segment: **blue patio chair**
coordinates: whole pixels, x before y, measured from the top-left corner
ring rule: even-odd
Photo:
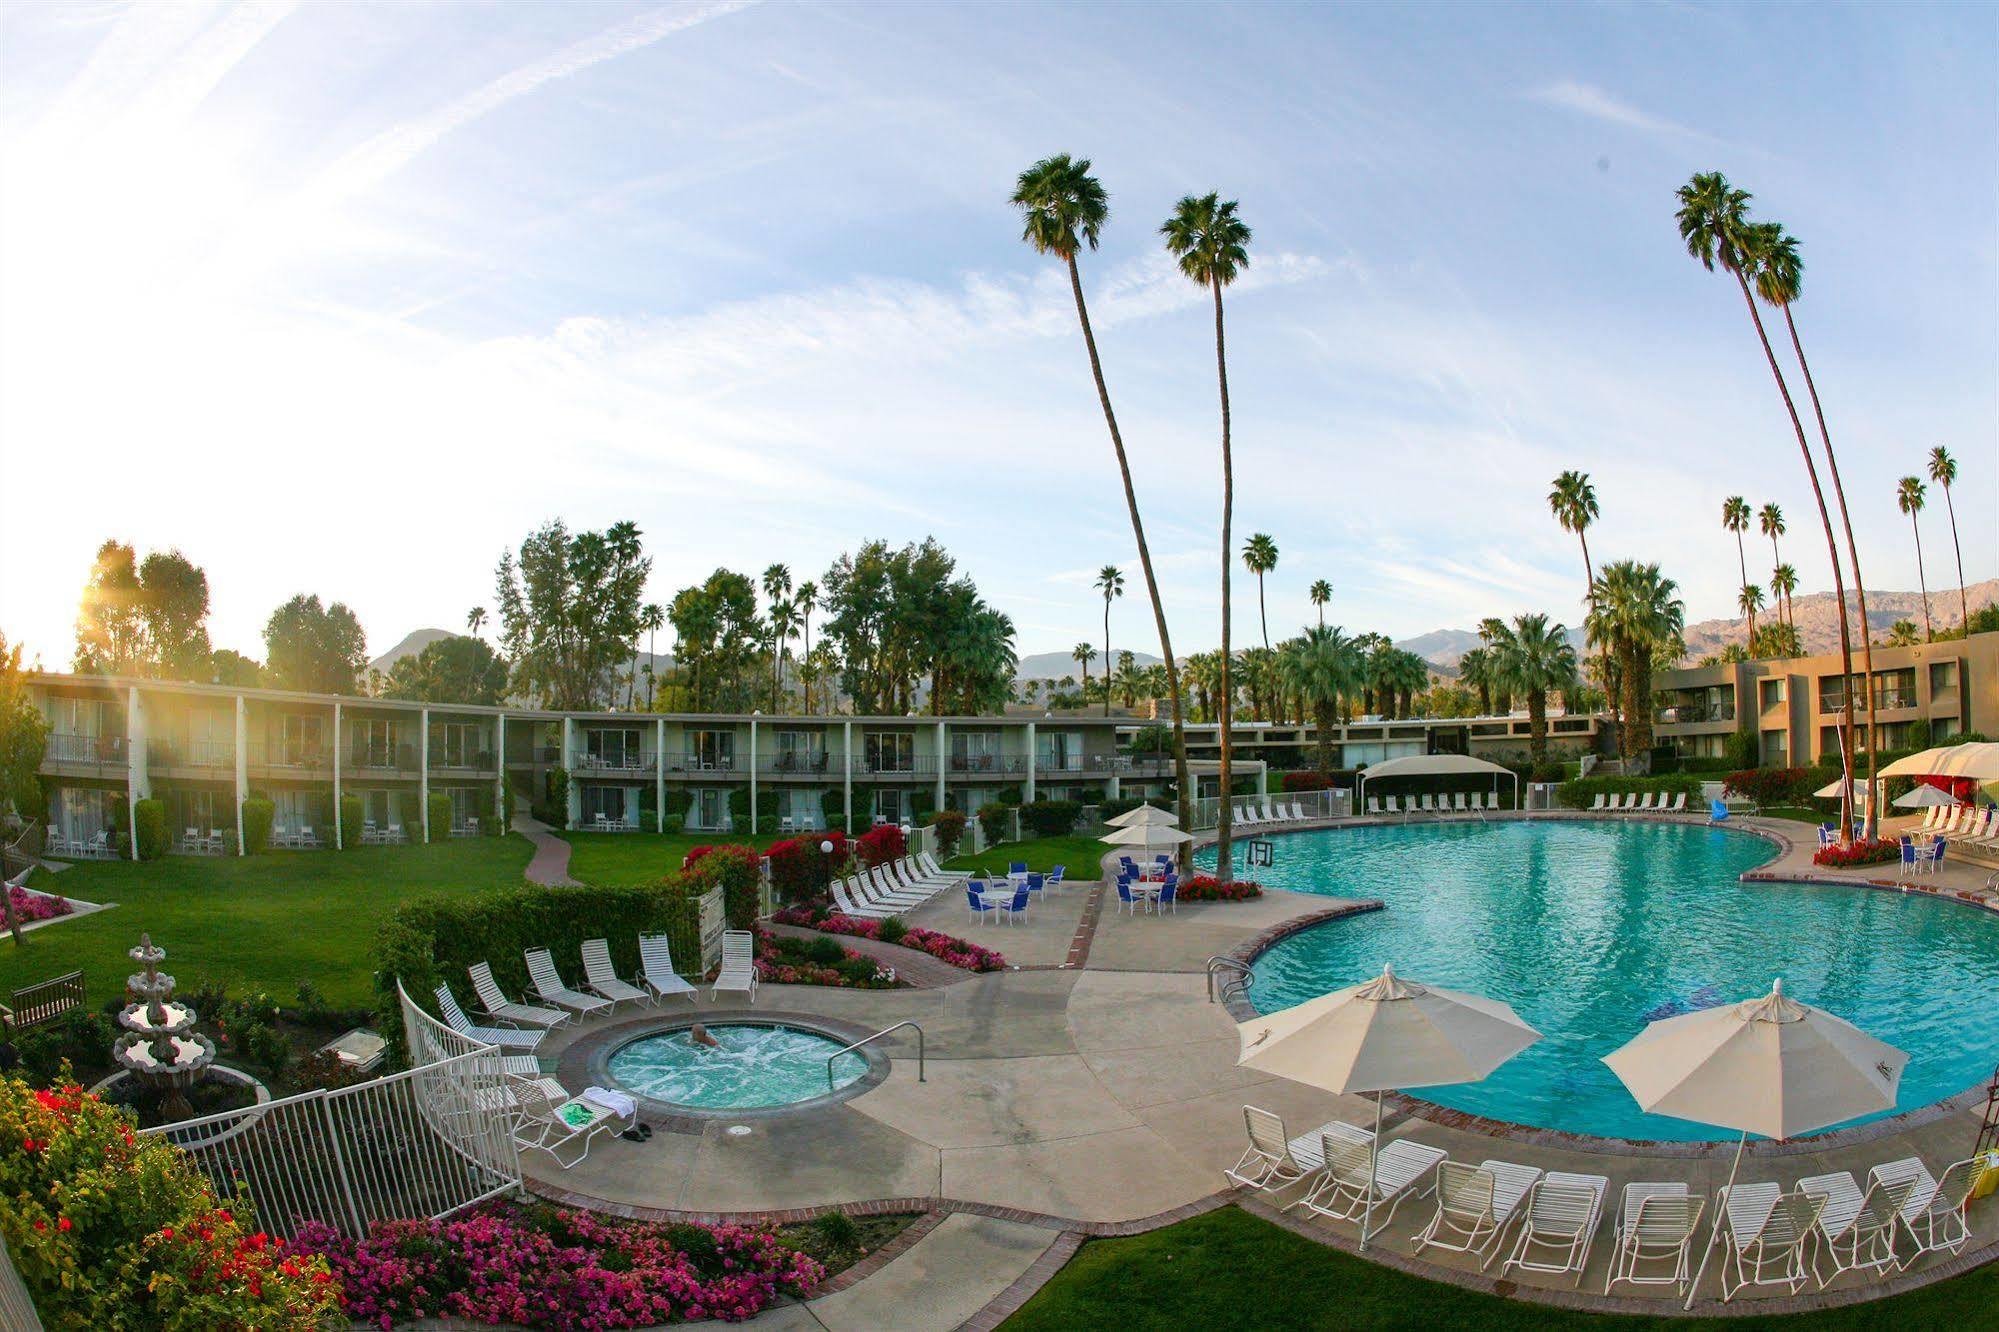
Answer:
[[[1821,848],[1832,845],[1837,839],[1837,828],[1835,824],[1827,823],[1820,825],[1818,832],[1819,844]]]
[[[997,906],[984,896],[988,885],[982,880],[969,880],[966,885],[966,889],[969,907],[975,919],[983,921],[997,910]]]
[[[1010,924],[1017,918],[1026,915],[1030,899],[1030,891],[1025,885],[1015,891],[1010,901],[1002,901],[996,904],[996,910],[1002,913]]]
[[[1918,863],[1918,851],[1911,836],[1903,835],[1900,839],[1900,862],[1897,876],[1898,880],[1914,871]]]
[[[1062,884],[1065,872],[1065,866],[1059,864],[1054,866],[1045,881],[1047,887],[1058,887]]]
[[[1169,876],[1162,884],[1155,900],[1155,911],[1163,910],[1170,906],[1177,916],[1177,878]]]
[[[1130,912],[1135,915],[1140,900],[1132,892],[1132,879],[1120,875],[1116,883],[1120,909]]]
[[[1009,877],[1015,877],[1027,874],[1027,865],[1023,862],[1014,861],[1009,864]]]
[[[1726,805],[1718,799],[1711,802],[1710,809],[1710,823],[1722,823],[1728,821],[1730,816]]]
[[[1930,844],[1926,858],[1928,870],[1933,874],[1937,866],[1943,863],[1948,839],[1939,835]]]
[[[1030,894],[1043,892],[1046,878],[1038,872],[1028,872],[1025,877],[1025,888]]]
[[[1121,870],[1127,876],[1136,877],[1139,872],[1137,865],[1129,856],[1120,854],[1118,859]]]

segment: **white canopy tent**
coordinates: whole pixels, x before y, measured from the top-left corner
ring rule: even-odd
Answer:
[[[1928,776],[1972,779],[1981,782],[1999,782],[1999,742],[1968,742],[1962,744],[1932,748],[1898,760],[1881,769],[1879,776]]]
[[[1493,791],[1496,798],[1498,776],[1503,775],[1513,780],[1518,805],[1519,775],[1501,765],[1466,755],[1433,754],[1406,756],[1384,760],[1360,771],[1355,808],[1361,808],[1367,781],[1385,778],[1492,774]]]

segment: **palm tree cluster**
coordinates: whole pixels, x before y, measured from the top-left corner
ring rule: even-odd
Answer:
[[[1929,481],[1941,489],[1945,497],[1959,582],[1960,617],[1957,633],[1964,633],[1970,622],[1961,551],[1954,511],[1952,489],[1958,474],[1958,464],[1945,447],[1936,445],[1929,455],[1927,473]],[[1910,475],[1897,482],[1896,503],[1901,512],[1910,518],[1916,547],[1917,564],[1923,609],[1923,641],[1935,641],[1936,635],[1932,622],[1918,515],[1923,511],[1927,500],[1927,489],[1921,477]]]
[[[1585,631],[1589,643],[1610,655],[1622,697],[1618,707],[1620,752],[1626,755],[1649,754],[1652,738],[1652,676],[1655,665],[1670,664],[1684,654],[1684,608],[1675,581],[1662,576],[1658,565],[1623,559],[1606,565],[1592,587]]]

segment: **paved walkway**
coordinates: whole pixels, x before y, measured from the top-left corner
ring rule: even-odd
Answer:
[[[570,877],[568,869],[572,847],[566,840],[556,835],[550,826],[526,814],[515,812],[511,821],[511,830],[527,838],[535,847],[534,853],[523,874],[528,883],[555,887],[577,886],[577,881]]]
[[[1103,911],[1084,966],[1064,967],[1091,894],[1076,891],[1044,901],[1018,927],[974,926],[948,901],[930,904],[911,917],[997,947],[1023,969],[972,978],[944,988],[870,991],[763,985],[755,1008],[809,1014],[874,1030],[913,1019],[928,1036],[928,1081],[916,1081],[912,1042],[895,1044],[889,1077],[863,1094],[805,1115],[713,1120],[639,1144],[606,1143],[570,1172],[529,1161],[530,1187],[551,1197],[629,1215],[762,1216],[775,1220],[833,1206],[964,1212],[1007,1225],[941,1224],[895,1261],[845,1291],[830,1316],[857,1309],[876,1326],[955,1327],[979,1291],[1033,1284],[1064,1256],[1060,1247],[1035,1249],[1016,1225],[1053,1237],[1137,1232],[1226,1202],[1222,1172],[1242,1151],[1245,1102],[1278,1112],[1294,1135],[1333,1119],[1370,1124],[1373,1101],[1331,1094],[1236,1068],[1237,1040],[1229,1013],[1206,999],[1204,963],[1337,900],[1276,891],[1248,904],[1190,904],[1163,918]],[[1613,1196],[1629,1180],[1680,1180],[1711,1193],[1726,1177],[1732,1145],[1624,1144],[1485,1125],[1407,1100],[1392,1108],[1385,1133],[1441,1147],[1457,1160],[1497,1159],[1607,1176]],[[1752,1145],[1743,1178],[1792,1180],[1917,1155],[1937,1169],[1968,1151],[1978,1120],[1966,1104],[1952,1104],[1815,1142]],[[1430,1216],[1427,1199],[1404,1207],[1370,1255],[1392,1265],[1491,1291],[1495,1279],[1454,1255],[1412,1255],[1408,1240]],[[1956,1259],[1924,1261],[1897,1282],[1915,1283],[1999,1257],[1999,1201],[1973,1208],[1974,1244]],[[1506,1291],[1589,1308],[1660,1311],[1659,1295],[1577,1296],[1569,1283],[1512,1272]],[[1805,872],[1810,852],[1796,844],[1802,825],[1743,821],[1785,842],[1772,868]],[[1353,1227],[1286,1218],[1334,1247],[1350,1247]],[[1600,1235],[1580,1290],[1601,1290],[1612,1246]],[[1742,1301],[1762,1311],[1815,1306],[1824,1296]],[[820,1318],[819,1303],[766,1316]],[[1836,1283],[1831,1301],[1859,1283],[1851,1275]],[[867,1304],[876,1282],[894,1297]],[[559,1033],[549,1055],[576,1038]],[[923,1290],[916,1305],[896,1290]]]

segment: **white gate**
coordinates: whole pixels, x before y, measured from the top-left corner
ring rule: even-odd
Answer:
[[[698,899],[700,951],[702,974],[720,965],[723,933],[727,927],[726,909],[723,890],[715,887]]]

